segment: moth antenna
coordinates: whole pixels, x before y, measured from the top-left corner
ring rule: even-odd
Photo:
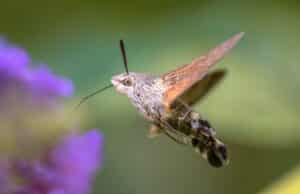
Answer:
[[[79,108],[82,104],[90,98],[106,90],[107,89],[111,88],[111,87],[114,85],[110,84],[106,86],[100,89],[99,89],[88,95],[83,97],[74,109],[75,110]]]
[[[123,61],[126,73],[129,74],[127,62],[126,52],[125,47],[124,41],[121,39],[120,42],[120,47],[123,59]]]

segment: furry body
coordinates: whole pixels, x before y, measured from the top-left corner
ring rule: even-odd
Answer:
[[[227,160],[224,161],[218,160],[218,156],[214,156],[221,153],[223,157],[227,159],[227,154],[226,149],[223,143],[215,137],[215,131],[211,126],[208,121],[202,119],[198,113],[192,110],[192,108],[182,102],[178,99],[170,108],[165,106],[163,102],[163,92],[165,88],[163,84],[163,80],[159,77],[150,76],[146,74],[133,73],[131,72],[123,77],[130,77],[132,84],[126,93],[132,103],[142,115],[145,118],[153,124],[159,130],[167,135],[178,143],[191,145],[205,158],[214,166],[218,167],[223,165]],[[122,93],[124,88],[115,87]],[[217,153],[221,146],[222,152]],[[132,89],[132,92],[128,91]]]

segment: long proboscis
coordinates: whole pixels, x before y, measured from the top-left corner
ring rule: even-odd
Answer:
[[[78,104],[75,108],[75,110],[79,108],[85,101],[94,96],[102,92],[107,89],[111,88],[114,85],[110,84],[106,86],[100,89],[99,89],[92,93],[82,98]],[[127,62],[127,58],[126,53],[124,41],[121,38],[120,42],[119,42],[122,55],[124,65],[126,73],[129,74],[128,66]]]
[[[93,92],[94,93],[90,93],[89,95],[83,97],[80,101],[75,108],[75,110],[79,108],[82,104],[90,98],[106,90],[107,89],[111,88],[112,87],[114,86],[111,84],[110,84],[106,86]]]

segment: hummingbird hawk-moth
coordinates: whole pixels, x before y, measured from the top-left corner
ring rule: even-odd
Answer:
[[[83,98],[79,105],[92,96],[108,88],[114,86],[117,91],[127,96],[131,102],[144,117],[146,120],[150,121],[151,125],[149,129],[149,136],[154,137],[162,133],[166,135],[178,143],[190,145],[198,152],[214,167],[221,167],[228,163],[228,152],[224,143],[217,138],[215,130],[208,121],[204,119],[201,115],[193,110],[192,106],[199,101],[225,76],[225,70],[216,70],[209,73],[209,69],[220,60],[222,59],[225,54],[233,48],[242,37],[244,33],[242,32],[237,34],[211,50],[205,55],[195,59],[189,64],[184,65],[174,70],[159,76],[154,76],[144,73],[129,72],[128,70],[126,54],[123,40],[119,40],[126,72],[112,77],[111,84]]]

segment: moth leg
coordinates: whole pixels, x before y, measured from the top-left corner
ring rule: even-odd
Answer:
[[[172,127],[169,123],[165,121],[161,121],[166,127],[166,129],[162,131],[166,134],[166,135],[176,142],[180,144],[187,144],[189,143],[187,138],[185,134],[180,132]]]
[[[153,124],[153,125],[150,126],[148,136],[150,138],[155,138],[156,137],[162,133],[162,130],[157,126]]]
[[[173,126],[169,124],[167,120],[170,116],[172,112],[173,111],[169,108],[166,108],[164,111],[165,114],[160,114],[160,111],[159,113],[159,117],[157,118],[162,124],[162,132],[168,136],[169,137],[176,142],[180,144],[188,144],[188,140],[185,137],[186,135],[175,129],[174,128]]]
[[[192,112],[192,108],[185,102],[181,99],[179,98],[176,100],[185,107],[188,111],[186,112]]]
[[[168,137],[174,141],[179,144],[184,145],[185,143],[179,140],[172,135],[171,134],[168,130],[164,130],[164,132]]]
[[[179,103],[183,105],[187,110],[184,114],[183,116],[179,117],[178,122],[178,126],[181,126],[182,123],[191,112],[193,112],[192,108],[182,100],[179,98],[177,99]]]
[[[190,110],[188,111],[181,117],[179,117],[178,121],[178,125],[180,128],[182,123],[186,118],[186,117],[193,111]]]

